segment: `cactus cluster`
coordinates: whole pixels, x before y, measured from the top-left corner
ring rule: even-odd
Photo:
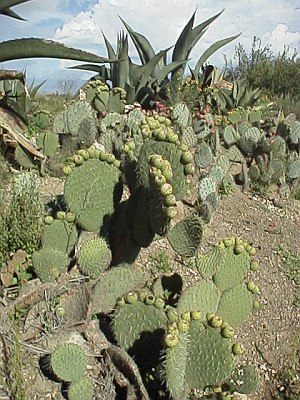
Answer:
[[[99,114],[103,116],[107,113],[112,112],[116,112],[121,114],[124,112],[126,103],[126,93],[124,89],[117,87],[111,89],[104,83],[98,79],[89,81],[85,87],[86,99]]]
[[[73,223],[75,216],[69,213],[58,211],[55,219],[50,215],[46,215],[44,222],[44,228],[41,239],[42,248],[34,253],[32,257],[33,268],[37,276],[44,282],[49,282],[55,280],[58,276],[66,271],[70,261],[69,256],[73,250],[78,235],[76,227]]]

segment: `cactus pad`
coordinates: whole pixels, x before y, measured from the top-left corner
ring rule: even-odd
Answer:
[[[129,291],[144,284],[148,277],[143,271],[132,266],[121,266],[117,267],[114,267],[103,275],[100,281],[93,287],[92,305],[93,313],[108,312],[113,309],[117,301],[117,299]]]
[[[93,383],[91,379],[87,377],[82,377],[77,380],[73,382],[72,381],[70,385],[68,388],[68,399],[71,400],[92,400],[94,395],[94,390]]]
[[[87,240],[83,243],[79,250],[78,259],[79,268],[82,273],[89,276],[93,279],[97,278],[104,270],[108,268],[112,257],[111,252],[104,238],[99,237]]]
[[[90,159],[74,169],[70,175],[68,175],[65,183],[64,192],[66,202],[71,211],[76,214],[78,223],[87,231],[97,231],[102,226],[104,217],[112,214],[114,207],[114,190],[119,178],[119,170],[111,165],[98,159]]]
[[[85,371],[87,364],[86,357],[83,351],[79,345],[71,343],[65,343],[60,345],[59,345],[51,355],[50,361],[51,367],[55,375],[60,379],[67,382],[71,382],[78,379],[82,377]]]
[[[190,257],[194,256],[200,243],[202,239],[203,233],[203,226],[200,218],[192,215],[176,224],[169,232],[167,236],[170,243],[174,250],[180,255],[184,257]]]
[[[32,260],[33,268],[35,272],[38,277],[43,282],[51,282],[55,280],[60,274],[67,271],[67,267],[69,263],[69,257],[64,253],[50,248],[46,248],[38,251],[32,254]]]
[[[132,347],[134,344],[140,337],[143,332],[153,332],[164,327],[168,321],[165,313],[163,310],[159,309],[153,305],[148,305],[138,300],[133,304],[125,304],[117,309],[114,315],[112,328],[113,327],[114,334],[117,340],[118,344],[126,350]]]

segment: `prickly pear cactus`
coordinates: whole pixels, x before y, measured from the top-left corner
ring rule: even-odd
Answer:
[[[37,147],[42,150],[43,153],[48,157],[50,157],[54,155],[57,149],[59,144],[58,140],[58,136],[55,134],[47,132],[41,132],[37,138]]]
[[[68,388],[68,399],[71,400],[93,400],[94,393],[94,389],[93,382],[89,377],[82,377],[77,380],[72,382],[71,383]]]
[[[89,103],[84,101],[72,102],[69,107],[64,111],[63,111],[55,117],[53,127],[55,133],[70,134],[73,136],[78,136],[81,124],[87,118],[93,118],[93,111]]]
[[[120,266],[114,267],[105,273],[93,288],[92,303],[92,307],[93,313],[108,312],[114,308],[117,302],[117,299],[126,293],[142,286],[148,278],[147,274],[134,266],[124,266]]]
[[[253,394],[256,390],[258,386],[259,381],[258,380],[258,375],[256,370],[254,366],[240,366],[236,368],[233,372],[230,377],[229,383],[232,390],[242,394]]]
[[[84,275],[88,275],[93,279],[97,278],[100,274],[102,272],[109,267],[111,260],[112,255],[107,243],[104,238],[99,237],[84,241],[79,250],[78,257],[78,266],[80,270]]]
[[[55,280],[61,273],[67,272],[67,268],[70,261],[66,253],[50,248],[45,248],[40,250],[39,250],[32,254],[32,262],[34,271],[38,278],[43,282],[51,282]]]
[[[177,103],[173,108],[172,114],[171,116],[175,124],[176,124],[181,128],[187,127],[187,126],[191,124],[192,118],[192,117],[187,105],[183,103]]]
[[[67,177],[64,188],[64,192],[65,200],[71,212],[75,213],[77,217],[77,221],[86,231],[98,231],[103,224],[103,218],[111,215],[114,209],[114,194],[115,188],[119,180],[120,171],[113,164],[116,158],[111,154],[101,153],[98,155],[97,150],[94,155],[100,157],[86,160],[79,154],[73,158],[78,164],[71,172]],[[103,161],[98,158],[102,157]]]
[[[73,249],[78,235],[77,230],[75,225],[64,220],[55,219],[50,225],[45,224],[44,229],[42,236],[42,244],[43,248],[53,249],[67,254],[70,254]]]
[[[178,223],[169,231],[167,236],[170,243],[173,248],[177,253],[183,257],[190,257],[194,256],[201,242],[203,234],[203,224],[200,218],[192,215],[183,220]]]
[[[114,314],[112,326],[115,337],[120,346],[127,350],[133,346],[135,342],[139,339],[142,332],[153,332],[164,327],[168,321],[165,312],[159,307],[155,305],[157,300],[152,294],[148,294],[143,301],[140,300],[137,292],[129,292],[125,297],[125,304],[118,307]]]
[[[79,345],[72,343],[65,343],[58,346],[51,355],[50,360],[50,365],[53,372],[58,378],[66,382],[72,382],[77,380],[83,377],[85,370],[87,366],[87,362],[86,357],[82,349]]]

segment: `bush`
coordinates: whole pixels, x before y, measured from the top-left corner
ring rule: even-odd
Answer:
[[[226,60],[226,70],[228,75],[232,79],[246,78],[251,86],[262,88],[268,95],[286,95],[290,94],[294,97],[300,97],[300,88],[299,84],[300,78],[300,60],[296,51],[291,54],[289,47],[284,47],[283,52],[275,56],[271,49],[271,45],[268,44],[263,47],[261,41],[258,37],[254,37],[251,52],[248,54],[241,43],[236,47],[234,57],[236,65]]]
[[[8,248],[10,252],[14,252],[19,249],[23,249],[29,254],[33,253],[39,246],[43,223],[44,208],[42,203],[39,184],[37,182],[35,175],[29,172],[26,172],[16,176],[12,183],[10,205],[7,215],[8,239]]]

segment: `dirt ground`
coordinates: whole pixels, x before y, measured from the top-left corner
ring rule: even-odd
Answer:
[[[260,301],[262,305],[261,310],[251,315],[239,330],[238,336],[247,349],[242,361],[256,365],[259,373],[260,383],[259,389],[254,395],[243,397],[253,400],[265,400],[274,399],[275,387],[280,384],[278,376],[288,365],[296,338],[300,331],[300,306],[295,304],[295,298],[299,290],[282,269],[283,265],[280,260],[278,250],[280,245],[293,253],[300,253],[299,247],[300,239],[300,203],[292,200],[279,201],[275,198],[266,199],[253,194],[245,194],[238,188],[229,196],[225,196],[220,202],[211,222],[206,227],[202,249],[206,249],[223,239],[232,236],[237,236],[241,237],[256,247],[260,268],[255,274],[255,280],[261,291]],[[43,336],[36,340],[21,341],[20,357],[19,362],[14,356],[14,363],[20,363],[22,376],[12,378],[24,382],[25,392],[15,400],[32,399],[40,400],[45,399],[61,400],[60,387],[45,378],[40,372],[38,360],[43,353],[43,348],[47,348],[57,342],[57,338],[54,327],[51,335],[47,337]],[[2,350],[2,357],[0,361],[0,400],[11,399],[7,390],[8,376],[8,367],[13,352],[12,348],[16,338],[9,335],[5,325],[5,318],[3,318],[0,331],[2,339],[0,346]],[[62,186],[61,180],[54,179],[50,188],[48,180],[42,181],[45,198],[53,196],[53,192],[60,193]],[[1,292],[0,312],[3,317],[8,304],[5,299],[6,293]]]

